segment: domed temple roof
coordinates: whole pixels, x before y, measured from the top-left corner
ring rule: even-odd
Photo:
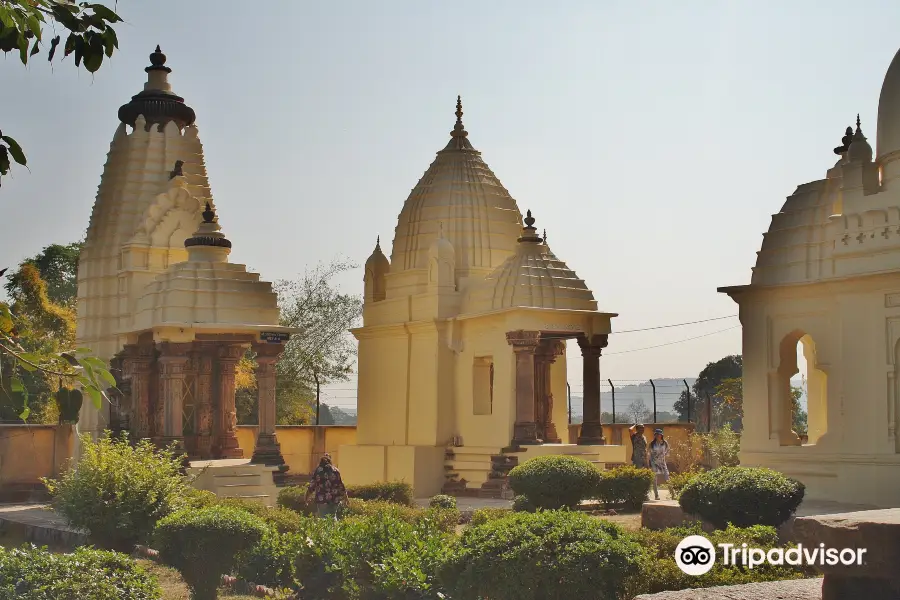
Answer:
[[[900,150],[900,49],[893,58],[884,79],[879,100],[877,123],[877,138],[876,145],[877,157],[879,161]]]
[[[444,236],[455,250],[457,274],[465,278],[473,270],[486,274],[499,265],[514,252],[516,240],[521,223],[521,214],[515,201],[483,160],[480,152],[474,149],[463,126],[461,100],[457,98],[457,120],[449,141],[445,148],[437,153],[436,158],[410,193],[399,216],[392,248],[391,272],[427,268],[428,250],[432,242],[439,237],[442,223]]]
[[[521,237],[519,236],[515,254],[510,257],[481,283],[469,291],[464,312],[480,312],[500,309],[529,307],[536,308],[597,311],[597,303],[587,285],[562,261],[553,254],[546,242],[546,233],[543,239],[536,234],[536,230],[533,226],[535,220],[528,211]]]

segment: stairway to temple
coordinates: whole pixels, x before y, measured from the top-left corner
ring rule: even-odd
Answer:
[[[616,457],[616,463],[610,463],[600,459],[613,447],[601,446],[581,446],[573,444],[544,444],[514,448],[464,446],[447,448],[444,465],[445,477],[442,493],[463,497],[498,498],[512,498],[512,492],[508,485],[507,476],[510,470],[519,464],[531,458],[544,455],[562,455],[573,456],[587,460],[602,470],[619,464],[623,458]]]
[[[273,478],[274,467],[250,463],[247,459],[192,461],[187,471],[188,475],[194,477],[192,485],[196,488],[212,492],[221,498],[235,498],[257,502],[270,507],[276,505],[278,491]]]

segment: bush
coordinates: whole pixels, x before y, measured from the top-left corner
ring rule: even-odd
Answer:
[[[309,516],[301,515],[291,510],[281,507],[269,507],[254,501],[237,498],[223,498],[216,504],[245,511],[258,517],[275,530],[281,533],[293,533],[303,531],[308,527]]]
[[[511,509],[495,508],[488,507],[475,510],[473,512],[469,522],[470,526],[481,525],[490,521],[506,517],[511,513]]]
[[[667,482],[667,486],[670,492],[672,500],[678,500],[684,487],[703,473],[701,469],[695,467],[680,473],[671,473]]]
[[[721,530],[730,523],[740,527],[755,525],[779,526],[791,517],[802,502],[805,492],[805,485],[771,469],[738,467],[721,467],[702,474],[686,485],[680,495],[679,502],[684,512],[701,517]]]
[[[716,546],[721,543],[731,543],[738,547],[744,543],[767,551],[778,546],[777,533],[774,527],[758,526],[746,528],[728,527],[725,531],[719,530],[710,533],[704,532],[699,524],[688,527],[672,528],[661,531],[640,529],[629,535],[644,548],[645,556],[640,573],[627,581],[623,589],[625,597],[630,598],[636,595],[687,589],[814,577],[814,570],[808,567],[775,566],[764,564],[750,569],[741,564],[725,566],[718,561],[714,569],[702,576],[693,576],[683,573],[676,564],[674,558],[675,549],[680,541],[690,535],[703,535]]]
[[[727,423],[721,428],[710,433],[706,437],[705,442],[711,456],[715,462],[716,466],[738,466],[740,463],[739,457],[740,443],[740,435],[732,430],[731,425]]]
[[[309,533],[306,543],[300,544],[296,562],[296,576],[303,588],[304,597],[346,600],[358,598],[436,600],[441,597],[434,575],[452,543],[452,537],[436,528],[434,522],[424,519],[414,524],[399,519],[389,512],[383,511],[367,517],[353,517],[340,520],[320,519]]]
[[[442,494],[438,494],[430,499],[429,506],[433,508],[438,508],[453,509],[457,508],[457,501],[455,497]]]
[[[277,505],[289,509],[301,514],[314,514],[315,510],[314,503],[307,503],[306,497],[308,486],[306,484],[299,486],[289,486],[284,488],[279,492],[277,500]]]
[[[534,514],[518,513],[466,529],[439,571],[439,578],[452,598],[460,600],[487,598],[494,600],[544,600],[552,598],[590,598],[594,600],[616,600],[624,580],[638,573],[642,551],[639,545],[629,540],[616,525],[577,512],[561,511],[547,511]]]
[[[634,510],[639,510],[644,502],[653,483],[654,477],[652,470],[644,468],[638,468],[632,465],[625,465],[603,472],[594,494],[608,507],[622,505],[627,509]]]
[[[430,521],[442,531],[453,532],[460,519],[460,512],[455,508],[448,509],[442,508],[434,508],[424,509],[383,501],[368,501],[357,499],[350,499],[341,514],[346,517],[364,517],[383,516],[411,524],[421,523],[426,520]]]
[[[179,570],[191,591],[193,600],[214,600],[222,575],[230,572],[235,566],[237,556],[258,544],[269,530],[261,519],[241,509],[224,506],[216,506],[198,510],[190,509],[179,511],[161,520],[156,526],[155,535],[156,546],[163,562]]]
[[[509,482],[516,495],[525,495],[535,507],[545,509],[558,509],[564,507],[574,507],[594,492],[601,477],[601,472],[591,463],[578,457],[554,455],[534,457],[509,471]]]
[[[409,506],[414,506],[413,490],[410,484],[400,481],[395,481],[391,482],[383,482],[372,484],[363,485],[347,486],[347,494],[349,498],[357,498],[363,500],[373,500],[384,501]]]
[[[537,509],[533,502],[527,497],[523,495],[518,495],[513,498],[512,507],[512,511],[517,512],[523,512],[534,513]]]
[[[161,591],[155,579],[140,566],[123,554],[79,547],[73,554],[56,554],[31,546],[24,547],[8,550],[0,546],[0,600],[158,600],[161,596]]]
[[[92,541],[104,547],[131,552],[135,543],[147,541],[157,521],[184,505],[187,498],[195,498],[180,471],[181,461],[170,451],[158,451],[149,440],[142,440],[132,447],[126,437],[120,441],[107,438],[94,442],[86,435],[81,437],[82,455],[80,462],[73,463],[59,481],[43,480],[53,498],[54,508],[63,515],[71,526],[88,531]]]
[[[306,544],[307,533],[315,527],[315,523],[310,523],[309,529],[303,532],[281,533],[269,527],[258,543],[251,548],[240,553],[235,562],[237,566],[236,576],[245,581],[266,586],[275,589],[291,588],[294,584],[294,563],[302,545]]]
[[[673,471],[679,473],[684,472],[698,468],[703,461],[706,443],[704,435],[696,432],[691,432],[684,441],[674,441],[670,442],[670,452],[668,456],[668,461],[672,466]]]

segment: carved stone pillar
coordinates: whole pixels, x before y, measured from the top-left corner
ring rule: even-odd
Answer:
[[[535,408],[536,404],[535,383],[535,355],[539,342],[540,333],[536,331],[517,330],[512,332],[507,332],[507,341],[513,348],[516,360],[515,393],[515,418],[512,444],[517,445],[531,445],[543,443],[538,435]]]
[[[538,435],[542,437],[545,443],[562,443],[553,420],[553,412],[554,398],[552,392],[551,368],[556,359],[565,352],[565,342],[561,340],[547,340],[541,344],[538,356],[539,360],[537,373],[541,376],[536,378],[536,388],[538,392],[541,419],[538,420],[539,426]]]
[[[603,348],[607,346],[608,335],[594,335],[590,341],[584,337],[578,337],[578,343],[582,350],[583,364],[583,407],[584,419],[577,442],[581,445],[600,445],[605,444],[601,423],[600,380],[600,358]]]
[[[131,424],[132,434],[138,439],[148,438],[154,435],[152,406],[151,399],[151,383],[155,350],[153,346],[145,345],[125,346],[124,372],[130,380],[131,410],[132,419]],[[162,428],[157,436],[162,437]]]
[[[260,345],[255,347],[257,354],[256,360],[258,365],[256,372],[259,413],[259,433],[251,462],[280,467],[275,479],[282,479],[287,468],[277,440],[275,428],[276,420],[276,366],[278,359],[284,348],[281,344],[274,345]]]
[[[189,367],[190,359],[188,354],[191,348],[191,344],[164,343],[160,345],[159,368],[159,403],[162,410],[162,445],[167,446],[174,443],[180,452],[184,452],[183,422],[184,414],[183,405],[187,382],[187,371]]]
[[[236,434],[237,430],[237,418],[235,404],[235,374],[236,366],[245,352],[244,348],[237,346],[224,346],[219,348],[218,359],[218,368],[219,380],[217,402],[213,409],[212,421],[213,425],[213,457],[218,458],[243,458],[243,452],[239,445]]]
[[[207,347],[202,347],[195,358],[197,370],[196,374],[197,380],[196,388],[198,409],[197,416],[197,451],[200,458],[205,459],[212,458],[213,427],[213,358],[210,353],[211,349]]]

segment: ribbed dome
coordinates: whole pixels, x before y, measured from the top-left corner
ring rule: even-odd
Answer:
[[[884,79],[879,100],[876,149],[879,161],[886,156],[900,150],[900,50],[895,55],[888,69]]]
[[[376,246],[372,253],[365,263],[365,271],[369,271],[386,274],[389,271],[390,263],[380,247],[380,235],[376,242]]]
[[[515,253],[485,279],[483,283],[471,289],[468,295],[465,312],[475,312],[520,307],[596,311],[597,305],[592,293],[584,282],[562,261],[555,256],[541,237],[537,236],[530,210]]]
[[[474,149],[462,124],[461,101],[457,100],[457,121],[448,144],[437,156],[410,194],[399,216],[391,256],[392,272],[427,268],[429,246],[438,237],[443,222],[443,235],[455,248],[457,273],[464,278],[472,270],[483,269],[485,274],[499,265],[514,252],[516,237],[521,226],[521,214],[515,201],[482,159],[480,152]]]

